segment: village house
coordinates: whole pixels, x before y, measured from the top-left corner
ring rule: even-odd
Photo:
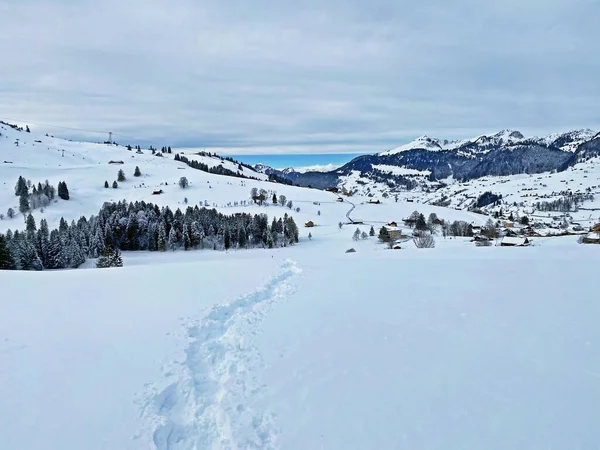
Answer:
[[[384,226],[385,229],[388,233],[391,239],[391,240],[395,241],[401,237],[401,229],[396,226],[392,226],[388,224],[389,225]]]
[[[309,220],[309,222],[308,220],[305,224],[305,227],[314,227],[314,222]]]
[[[600,244],[600,236],[598,233],[592,232],[590,233],[589,233],[582,239],[582,243],[589,244]]]

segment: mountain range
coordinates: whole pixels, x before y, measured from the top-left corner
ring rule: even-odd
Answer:
[[[410,175],[377,169],[381,166],[403,169],[412,173],[422,172],[431,181],[439,181],[451,177],[458,180],[467,180],[490,176],[499,176],[526,173],[532,174],[553,171],[562,171],[578,162],[600,155],[600,133],[587,129],[574,130],[563,133],[556,133],[543,137],[526,137],[519,131],[506,129],[497,133],[481,135],[471,139],[459,140],[450,140],[422,136],[409,143],[393,149],[376,154],[360,156],[337,169],[327,172],[311,172],[299,173],[291,169],[281,171],[262,165],[255,170],[265,173],[271,172],[285,178],[298,185],[325,188],[337,185],[341,177],[353,174],[366,179],[399,185],[409,189],[416,186]]]

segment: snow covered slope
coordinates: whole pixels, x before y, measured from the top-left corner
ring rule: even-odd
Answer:
[[[586,448],[600,442],[598,418],[600,360],[596,357],[600,336],[596,318],[600,312],[595,293],[597,248],[576,245],[574,237],[540,240],[537,246],[523,249],[477,248],[460,239],[439,240],[436,250],[385,250],[371,239],[352,244],[358,253],[345,255],[353,229],[313,228],[314,239],[294,248],[232,252],[184,252],[155,255],[125,253],[124,269],[0,273],[4,294],[0,299],[0,433],[3,450],[82,449],[242,449],[489,448]]]
[[[436,236],[435,249],[418,249],[410,242],[402,242],[400,250],[389,250],[374,237],[352,241],[356,229],[366,233],[391,221],[400,222],[414,211],[482,226],[489,217],[466,210],[474,194],[503,187],[509,202],[526,209],[534,197],[551,199],[553,189],[584,189],[589,182],[600,186],[600,162],[593,158],[562,173],[488,178],[462,183],[450,180],[447,185],[394,193],[388,184],[361,184],[360,177],[345,180],[358,192],[349,197],[324,191],[206,173],[170,159],[108,145],[69,142],[10,129],[0,129],[0,168],[0,212],[19,205],[13,189],[19,175],[34,181],[67,182],[71,196],[34,211],[35,220],[45,217],[54,228],[62,215],[69,220],[96,213],[103,202],[112,200],[147,201],[174,208],[203,203],[227,213],[291,214],[300,226],[300,244],[283,248],[221,251],[123,252],[124,268],[96,270],[92,259],[76,270],[29,272],[0,271],[0,447],[4,450],[75,450],[304,449],[571,448],[593,448],[599,441],[600,365],[596,265],[599,245],[578,245],[576,236],[536,238],[527,248],[477,247],[467,239]],[[274,190],[293,201],[293,208],[250,204],[250,188]],[[0,231],[25,227],[22,215],[0,221]],[[104,189],[104,180],[112,182],[121,168],[128,177],[117,189]],[[189,178],[190,188],[183,190],[176,185],[181,175]],[[381,195],[381,204],[366,203],[377,192]],[[432,205],[446,195],[449,207]],[[142,177],[133,177],[134,166],[140,166]],[[381,164],[379,171],[397,170]],[[301,227],[309,219],[315,227]]]
[[[38,208],[32,212],[37,222],[45,217],[51,228],[56,227],[61,217],[69,221],[76,220],[82,215],[97,214],[102,204],[108,201],[144,201],[174,207],[184,207],[185,198],[190,205],[202,204],[230,213],[245,211],[266,212],[266,206],[241,206],[242,202],[250,201],[250,191],[253,187],[276,191],[301,206],[303,202],[310,204],[314,201],[335,201],[335,196],[325,192],[248,179],[216,175],[193,169],[184,163],[173,160],[174,154],[166,154],[162,157],[153,156],[149,150],[144,149],[141,154],[121,146],[68,141],[36,134],[17,131],[5,125],[0,126],[0,212],[5,217],[0,222],[0,232],[24,227],[23,217],[18,213],[19,201],[14,189],[18,177],[22,176],[36,184],[47,179],[54,187],[61,181],[66,181],[70,194],[70,200],[66,201],[58,199],[42,211]],[[220,164],[226,168],[265,181],[267,176],[244,167],[241,171],[237,165],[217,157],[200,156],[184,150],[183,156],[189,159],[196,159],[212,168]],[[103,188],[106,180],[111,186],[121,168],[126,173],[127,181],[120,183],[117,189]],[[184,176],[189,180],[191,186],[183,191],[177,184],[179,179]],[[13,219],[9,220],[6,213],[9,207],[17,213]],[[142,174],[139,178],[133,176],[136,165],[140,168]],[[163,190],[162,195],[153,195],[153,190]],[[123,164],[109,164],[110,161],[123,161]]]
[[[469,139],[450,141],[445,139],[433,138],[426,136],[422,136],[409,143],[388,151],[378,153],[382,156],[389,156],[410,150],[421,149],[432,151],[453,150],[466,154],[487,153],[491,147],[509,146],[514,145],[533,142],[556,147],[564,151],[571,152],[575,151],[578,145],[590,139],[596,135],[595,131],[587,129],[574,130],[562,133],[554,133],[545,137],[532,137],[526,138],[520,131],[506,129],[496,133],[482,135]]]

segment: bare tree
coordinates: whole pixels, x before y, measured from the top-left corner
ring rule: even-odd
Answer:
[[[419,231],[414,234],[413,241],[417,248],[435,248],[435,241],[431,233],[423,231]]]

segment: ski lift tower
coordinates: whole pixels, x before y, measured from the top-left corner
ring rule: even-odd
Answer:
[[[112,139],[112,132],[109,132],[109,144],[113,145],[112,144],[113,142]]]

